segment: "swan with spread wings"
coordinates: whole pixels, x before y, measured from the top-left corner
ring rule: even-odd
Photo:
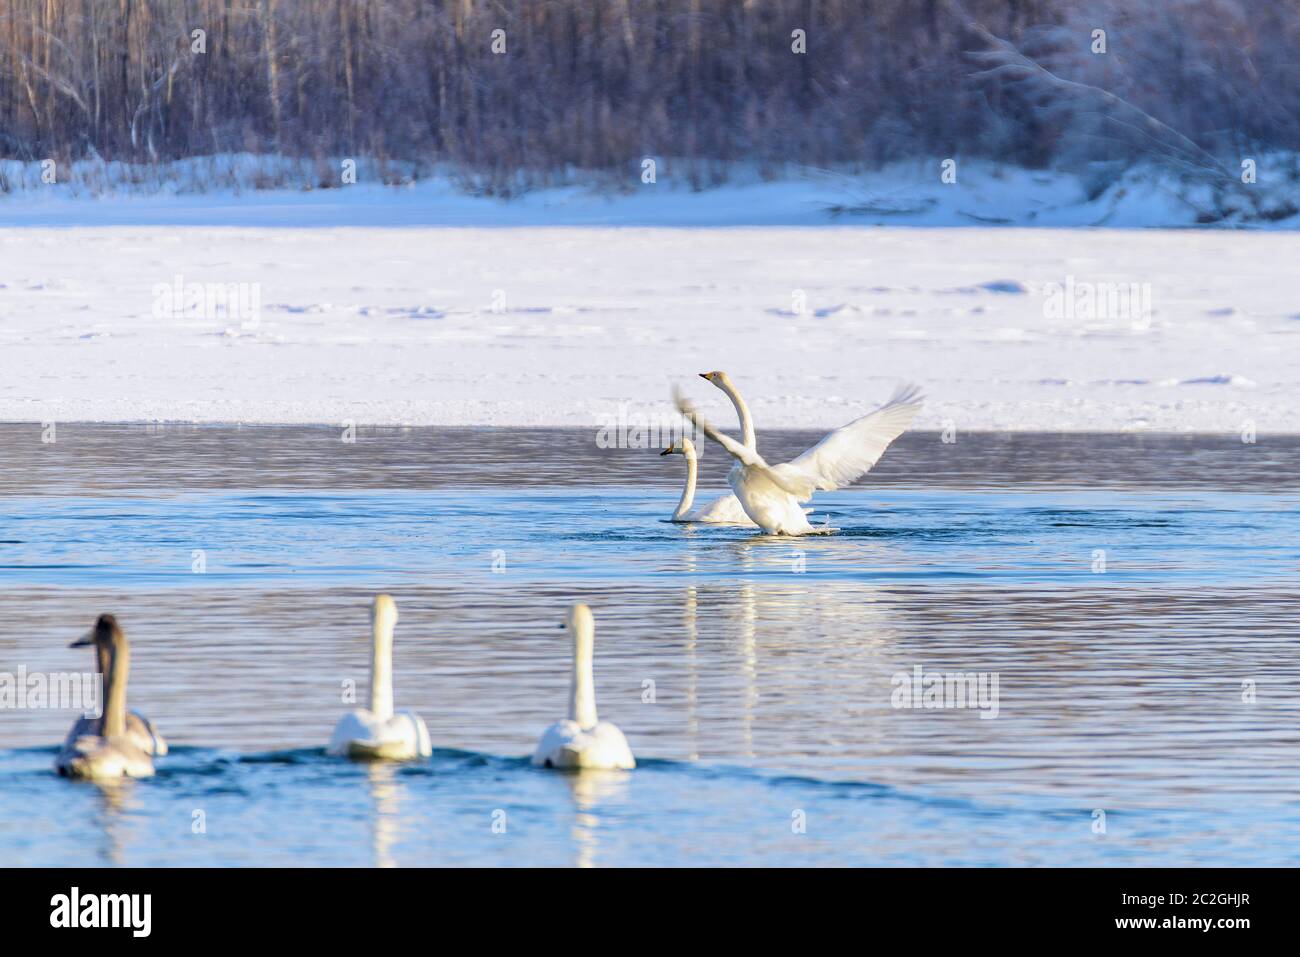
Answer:
[[[675,387],[673,396],[678,410],[737,461],[727,479],[747,516],[767,534],[802,535],[825,531],[810,525],[801,503],[808,501],[817,490],[836,490],[857,481],[877,463],[890,444],[905,431],[923,404],[918,386],[905,383],[879,408],[827,434],[821,441],[790,462],[771,465],[758,453],[756,444],[743,444],[722,433],[700,414],[694,404]],[[738,408],[747,408],[737,389],[723,371],[703,375],[727,394]]]

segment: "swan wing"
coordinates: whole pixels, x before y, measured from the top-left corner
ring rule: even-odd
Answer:
[[[533,766],[554,767],[570,767],[573,759],[580,749],[575,744],[582,732],[580,727],[576,722],[566,719],[554,723],[545,730],[531,759]]]
[[[126,717],[126,737],[134,746],[148,755],[163,756],[168,753],[167,743],[148,719],[136,711],[129,711]],[[64,748],[69,747],[79,738],[87,736],[98,737],[102,730],[102,718],[83,717],[76,721],[65,739]]]
[[[363,744],[375,744],[377,725],[373,715],[368,711],[357,709],[345,714],[341,717],[334,730],[327,751],[331,756],[348,757],[354,743]]]
[[[633,769],[636,765],[635,759],[625,736],[621,730],[611,722],[601,721],[589,733],[592,743],[593,759],[590,766],[621,769]]]
[[[430,735],[423,720],[416,712],[409,710],[404,710],[394,715],[393,722],[404,726],[403,737],[410,741],[415,754],[422,757],[429,757],[432,752]]]
[[[169,749],[167,743],[150,720],[138,712],[132,711],[127,714],[127,733],[134,744],[146,753],[158,756],[165,756]]]
[[[804,473],[815,482],[815,487],[824,490],[834,490],[848,485],[860,478],[876,464],[890,444],[905,431],[922,406],[923,400],[917,385],[908,383],[900,386],[886,403],[879,408],[827,434],[821,441],[790,462],[777,468]]]
[[[102,718],[83,716],[76,720],[65,738],[63,747],[68,750],[78,738],[89,736],[99,736]]]
[[[721,446],[734,458],[746,467],[758,471],[787,493],[804,498],[812,493],[808,480],[800,476],[783,473],[769,466],[756,450],[738,442],[720,431],[701,415],[693,403],[674,385],[673,395],[677,410],[695,426],[703,431],[707,437]]]
[[[680,413],[686,417],[707,436],[744,465],[766,467],[766,463],[756,451],[735,440],[720,431],[701,415],[693,402],[674,385],[673,394],[674,402]]]

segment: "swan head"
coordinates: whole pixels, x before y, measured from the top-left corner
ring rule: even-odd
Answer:
[[[721,388],[725,386],[730,385],[731,381],[728,375],[724,371],[716,370],[709,372],[699,373],[700,377]]]
[[[693,443],[690,438],[684,436],[675,441],[667,448],[660,453],[661,457],[672,454],[681,454],[690,457],[696,455],[696,451]]]
[[[591,634],[594,630],[594,618],[588,605],[582,603],[574,603],[567,611],[564,623],[561,627],[570,632],[578,634]]]
[[[382,632],[391,632],[398,621],[398,615],[395,602],[389,594],[380,594],[375,597],[372,608],[372,622],[376,629]]]
[[[110,614],[100,614],[92,628],[72,643],[69,647],[84,647],[93,645],[105,648],[110,648],[124,641],[125,637],[123,632],[114,615]]]

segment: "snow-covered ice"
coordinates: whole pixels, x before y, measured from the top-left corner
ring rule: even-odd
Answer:
[[[930,399],[918,428],[1022,429],[1300,432],[1300,238],[1289,232],[818,227],[812,228],[280,228],[152,226],[0,229],[0,420],[513,425],[591,425],[616,414],[667,414],[670,382],[680,380],[724,423],[723,398],[694,377],[696,372],[726,368],[748,393],[761,427],[834,426],[883,401],[900,377],[921,381]],[[255,319],[159,307],[160,289],[177,283],[240,284],[259,308]],[[1108,316],[1103,296],[1062,309],[1062,289],[1148,283],[1146,314]]]

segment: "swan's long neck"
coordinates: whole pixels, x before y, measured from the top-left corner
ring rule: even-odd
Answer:
[[[97,641],[93,646],[96,662],[96,669],[101,677],[101,693],[107,691],[111,674],[111,653],[107,645]],[[100,716],[97,722],[98,728],[97,734],[104,735],[105,712],[104,708],[105,702],[101,702]]]
[[[593,671],[593,657],[594,641],[593,628],[589,622],[580,622],[575,625],[574,651],[569,718],[583,728],[593,727],[598,722],[595,699]]]
[[[386,620],[384,616],[376,615],[372,627],[373,632],[371,682],[370,689],[370,710],[379,720],[389,720],[393,714],[392,659],[393,623]]]
[[[687,449],[684,454],[687,465],[686,483],[680,500],[673,515],[673,519],[681,519],[687,514],[693,503],[696,488],[698,467],[697,459],[692,449]]]
[[[738,416],[742,433],[742,440],[745,446],[751,449],[756,448],[756,436],[750,411],[746,403],[730,380],[726,379],[719,384],[719,388],[726,394],[731,401]]]
[[[102,736],[109,738],[124,736],[126,730],[126,698],[129,669],[129,648],[125,639],[119,636],[108,655],[107,690],[102,719]]]

